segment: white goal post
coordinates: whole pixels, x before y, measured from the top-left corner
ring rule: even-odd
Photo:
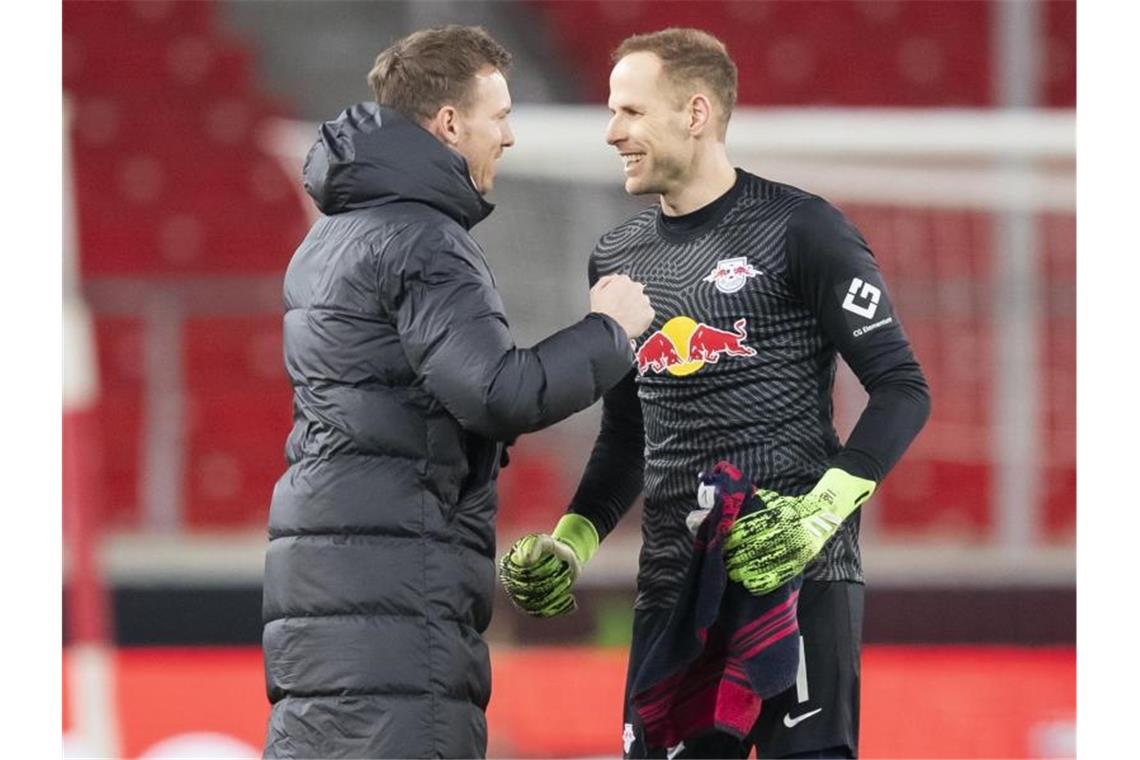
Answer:
[[[731,118],[727,140],[730,158],[745,169],[848,201],[997,210],[1074,210],[1075,201],[1076,114],[1070,110],[841,109],[739,108]],[[505,153],[499,169],[502,175],[563,181],[617,183],[621,176],[619,159],[603,137],[609,114],[602,106],[516,106],[510,117],[517,143]],[[293,177],[316,135],[315,123],[281,120],[265,134],[264,146],[287,163]]]

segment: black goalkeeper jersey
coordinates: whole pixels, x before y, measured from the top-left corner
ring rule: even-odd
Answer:
[[[601,276],[621,272],[642,283],[657,313],[653,326],[637,339],[637,369],[605,396],[602,428],[570,510],[590,518],[604,538],[643,490],[645,497],[636,607],[668,607],[676,601],[693,545],[684,519],[695,507],[697,474],[723,458],[733,462],[762,486],[791,496],[809,492],[829,465],[880,482],[924,423],[930,408],[927,388],[867,243],[839,211],[818,196],[738,170],[735,186],[717,201],[685,217],[668,218],[654,205],[602,237],[590,260],[591,285]],[[862,581],[856,512],[805,571],[809,579]],[[843,356],[871,397],[845,447],[841,447],[832,423],[832,394],[837,352]]]

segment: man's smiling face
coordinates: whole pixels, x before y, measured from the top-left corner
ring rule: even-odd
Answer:
[[[655,53],[637,52],[625,56],[615,64],[610,77],[610,94],[608,106],[612,115],[606,131],[606,142],[615,147],[623,159],[626,191],[634,195],[654,193],[665,195],[686,182],[694,156],[695,142],[688,129],[689,115],[683,99],[663,73],[661,60]]]
[[[508,121],[508,116],[511,110],[511,100],[507,83],[502,73],[496,69],[488,69],[476,75],[473,85],[470,104],[458,111],[457,123],[459,136],[454,148],[466,159],[473,182],[480,193],[485,194],[492,190],[496,168],[504,150],[514,144],[514,137]]]

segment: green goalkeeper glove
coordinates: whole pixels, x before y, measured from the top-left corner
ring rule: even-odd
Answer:
[[[784,496],[769,490],[758,489],[755,494],[766,504],[764,508],[738,518],[729,532],[724,545],[725,562],[729,578],[743,584],[754,596],[769,593],[801,573],[807,564],[817,555],[847,517],[855,511],[873,492],[876,484],[872,481],[857,477],[832,467],[824,475],[812,491],[802,496]]]
[[[566,614],[575,610],[577,605],[571,589],[583,566],[598,550],[599,538],[595,527],[586,517],[568,512],[560,520],[551,534],[530,533],[516,541],[500,561],[499,576],[507,595],[516,607],[532,616],[546,618]]]

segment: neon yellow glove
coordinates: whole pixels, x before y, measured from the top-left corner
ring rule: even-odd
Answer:
[[[875,482],[854,476],[836,468],[830,468],[812,491],[803,496],[783,496],[773,491],[757,489],[756,496],[764,502],[764,508],[738,518],[729,532],[725,542],[725,562],[730,580],[741,582],[754,596],[769,593],[801,573],[834,534],[845,519],[870,497],[876,486]]]
[[[575,611],[577,605],[571,589],[585,563],[589,561],[599,548],[599,538],[596,528],[586,517],[568,512],[560,520],[551,534],[531,533],[517,540],[500,561],[499,576],[507,595],[517,608],[535,617],[553,617]]]

